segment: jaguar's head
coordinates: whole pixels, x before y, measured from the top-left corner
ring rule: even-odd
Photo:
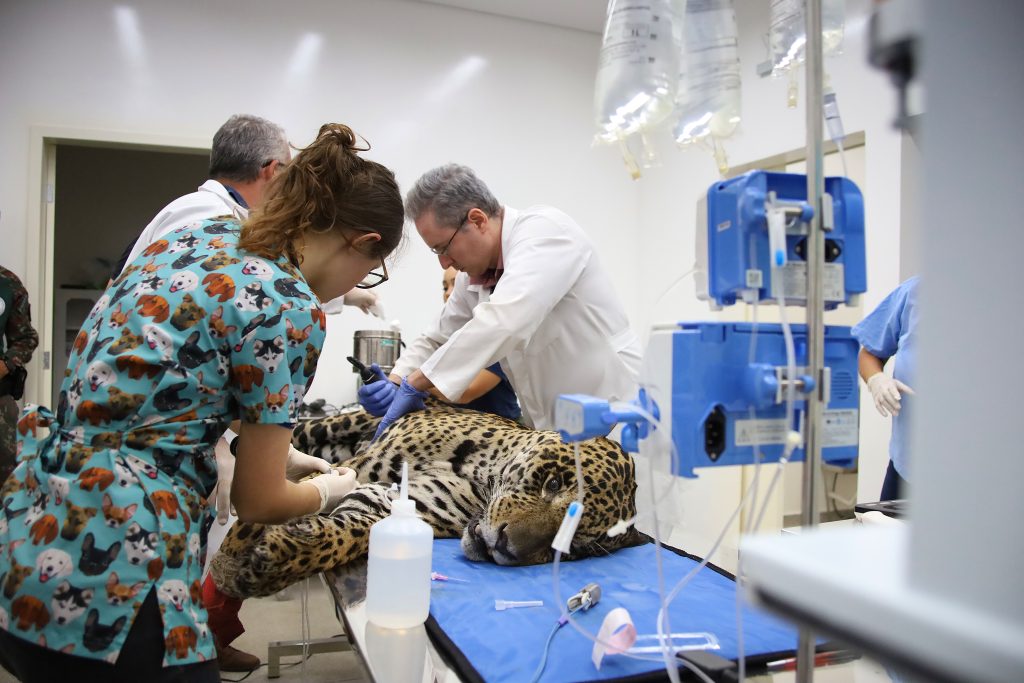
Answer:
[[[573,444],[564,444],[556,433],[550,433],[522,450],[509,460],[492,486],[486,507],[481,517],[470,521],[463,532],[461,545],[466,556],[473,561],[491,561],[503,565],[521,565],[545,563],[553,559],[552,542],[568,507],[579,496]],[[645,539],[632,528],[622,535],[610,537],[605,532],[621,519],[631,519],[636,515],[634,464],[618,445],[601,437],[578,444],[583,475],[584,511],[572,543],[568,559],[607,554],[610,550],[639,544]]]

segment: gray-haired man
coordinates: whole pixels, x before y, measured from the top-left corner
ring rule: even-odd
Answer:
[[[248,215],[249,209],[258,205],[270,180],[278,169],[291,159],[291,150],[282,127],[261,117],[250,115],[234,115],[218,129],[213,139],[208,180],[194,192],[176,199],[162,209],[144,230],[111,276],[116,277],[127,263],[131,263],[151,244],[169,232],[190,223],[225,215],[244,220]]]
[[[526,423],[538,429],[553,429],[555,401],[560,393],[581,393],[625,401],[635,395],[642,350],[609,277],[587,235],[568,215],[552,207],[539,205],[521,211],[500,203],[471,168],[451,163],[423,174],[406,197],[406,211],[427,247],[438,257],[440,265],[460,271],[440,319],[405,349],[392,370],[392,385],[375,383],[360,389],[360,401],[367,407],[372,400],[378,412],[387,406],[377,434],[401,416],[422,407],[426,389],[433,387],[448,399],[460,400],[479,371],[500,362],[518,397]]]
[[[277,124],[257,116],[240,114],[231,116],[214,134],[208,180],[194,192],[176,199],[162,209],[129,248],[121,255],[110,276],[112,281],[151,244],[173,230],[197,221],[229,215],[242,220],[262,201],[267,185],[278,169],[290,161],[291,150],[283,128]],[[354,289],[325,309],[329,313],[340,313],[340,303],[355,307],[383,318],[377,295],[367,290]]]

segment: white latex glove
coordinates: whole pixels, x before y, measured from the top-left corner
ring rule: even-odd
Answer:
[[[342,313],[344,305],[344,296],[340,296],[321,304],[322,309],[326,314],[333,315]]]
[[[383,310],[377,295],[371,291],[357,288],[351,290],[342,297],[344,304],[357,307],[365,313],[371,314],[383,319]]]
[[[231,453],[227,440],[221,437],[215,445],[215,453],[218,478],[212,494],[217,512],[216,519],[219,524],[226,525],[229,520],[229,515],[234,515],[235,511],[230,499],[230,495],[235,459]]]
[[[320,496],[321,504],[318,512],[330,512],[334,510],[345,496],[358,485],[354,471],[345,467],[333,469],[328,473],[319,475],[302,483],[311,485],[316,488]]]
[[[867,385],[871,393],[877,410],[884,417],[888,417],[890,413],[895,416],[899,414],[901,405],[901,392],[912,395],[914,394],[913,390],[908,386],[880,371],[867,380]]]
[[[286,470],[286,478],[293,482],[297,482],[305,476],[314,472],[326,473],[331,471],[330,465],[323,459],[305,454],[290,445],[287,459]]]

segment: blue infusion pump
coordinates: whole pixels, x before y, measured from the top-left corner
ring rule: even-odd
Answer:
[[[782,455],[787,431],[799,428],[799,424],[785,425],[784,389],[778,381],[785,376],[786,356],[783,334],[778,325],[758,325],[754,363],[748,362],[753,325],[735,323],[682,323],[671,335],[671,427],[679,458],[677,475],[693,477],[695,467],[753,464],[755,443],[766,462],[777,462]],[[859,398],[857,380],[857,360],[859,345],[848,327],[828,327],[825,334],[826,405],[821,436],[823,462],[842,467],[851,467],[857,458]],[[792,330],[796,352],[797,377],[806,380],[808,389],[816,390],[810,377],[806,376],[806,325],[793,325]],[[802,392],[796,391],[795,413],[798,417],[807,408]],[[790,461],[803,461],[804,449],[801,445],[791,453]]]
[[[720,307],[734,304],[744,291],[757,291],[759,301],[772,302],[781,291],[790,305],[806,305],[806,247],[807,221],[814,212],[806,200],[806,175],[751,171],[740,176],[713,184],[698,206],[697,262],[696,273],[698,296]],[[863,196],[856,185],[846,177],[825,178],[825,194],[822,221],[827,230],[825,237],[824,296],[826,308],[833,309],[839,304],[855,305],[857,296],[866,291],[866,281]],[[774,274],[771,267],[777,255],[773,251],[768,225],[768,214],[774,210],[785,215],[784,244],[785,264]]]
[[[664,375],[661,369],[671,367],[671,383],[650,382],[634,404],[659,417],[661,429],[669,429],[677,452],[671,471],[677,476],[695,477],[694,469],[703,467],[753,464],[755,444],[765,462],[777,462],[783,453],[787,431],[799,429],[800,424],[785,425],[784,389],[778,381],[785,377],[786,355],[783,335],[779,325],[758,325],[753,364],[749,354],[754,325],[746,323],[680,323],[675,329],[654,332],[648,350],[644,374]],[[858,344],[848,327],[827,327],[825,337],[826,405],[821,436],[823,462],[844,468],[852,466],[858,454],[859,398],[857,379]],[[621,439],[626,451],[638,452],[637,440],[650,436],[647,423],[627,404],[613,404],[580,395],[561,395],[556,406],[556,422],[566,442],[604,435],[617,421],[626,423]],[[804,379],[807,390],[817,390],[811,378],[806,377],[806,325],[792,325],[798,379]],[[807,407],[802,391],[795,392],[795,415],[800,416]],[[804,449],[799,445],[792,453],[789,461],[803,461]]]
[[[672,465],[673,475],[695,477],[695,468],[750,464],[779,461],[790,447],[789,461],[804,461],[804,447],[791,433],[801,432],[810,392],[821,391],[826,403],[819,434],[823,462],[846,469],[856,463],[859,441],[858,343],[847,327],[827,326],[824,330],[824,371],[820,379],[808,376],[806,325],[792,325],[796,378],[787,378],[787,357],[782,325],[769,323],[682,322],[652,331],[644,357],[639,396],[631,402],[610,403],[600,397],[561,395],[555,405],[555,425],[566,442],[606,435],[615,423],[624,423],[621,439],[625,451],[638,452],[640,443],[653,435],[649,415],[670,435],[677,456]],[[781,294],[786,305],[805,306],[807,291],[806,240],[814,209],[807,201],[805,175],[753,171],[712,185],[698,205],[695,276],[698,296],[716,309],[742,301],[775,303]],[[826,178],[821,217],[825,240],[824,295],[826,309],[855,304],[866,287],[863,197],[854,183],[845,178]],[[794,386],[793,424],[786,424],[786,389],[791,380]]]

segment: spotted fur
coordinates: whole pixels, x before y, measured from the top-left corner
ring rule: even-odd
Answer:
[[[295,447],[330,461],[339,461],[355,470],[360,484],[331,514],[309,515],[281,525],[235,523],[212,563],[213,576],[221,591],[237,597],[268,595],[306,577],[366,556],[370,526],[390,513],[389,485],[399,480],[403,460],[409,461],[409,490],[421,517],[431,525],[437,538],[461,537],[463,551],[469,559],[508,565],[536,564],[552,561],[550,544],[570,502],[578,496],[573,445],[564,444],[556,432],[531,430],[511,421],[485,413],[438,407],[410,414],[393,425],[377,442],[367,443],[379,420],[361,411],[303,422],[295,431]],[[635,516],[634,464],[615,442],[600,438],[580,443],[586,509],[566,560],[598,555],[642,542],[642,536],[633,530],[611,539],[603,533],[617,521]],[[346,458],[338,454],[350,448],[356,455]]]

